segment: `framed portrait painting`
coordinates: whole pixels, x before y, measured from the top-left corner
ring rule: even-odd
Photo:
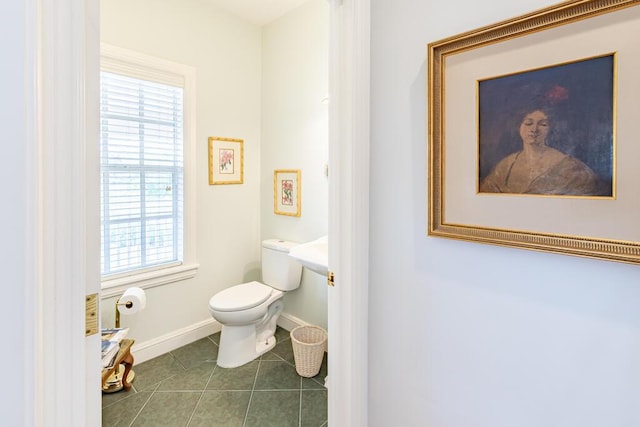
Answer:
[[[274,214],[301,217],[301,170],[274,170]]]
[[[640,207],[635,183],[640,181],[640,170],[634,160],[640,158],[640,145],[635,142],[640,126],[635,114],[640,85],[636,76],[640,68],[640,45],[634,41],[640,34],[640,0],[573,0],[428,44],[429,163],[428,235],[630,263],[640,263],[640,223],[634,219]]]
[[[478,81],[478,106],[477,110],[479,175],[477,181],[480,193],[522,194],[553,197],[574,196],[611,197],[615,188],[613,180],[615,52],[598,57],[583,59],[502,76],[492,77]]]
[[[243,184],[243,179],[244,166],[243,157],[243,140],[239,139],[216,137],[209,137],[208,141],[209,167],[209,185],[228,184]]]

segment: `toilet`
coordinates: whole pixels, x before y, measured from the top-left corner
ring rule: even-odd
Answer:
[[[232,368],[246,364],[272,349],[276,343],[275,335],[276,323],[283,309],[282,299],[285,292],[297,289],[300,284],[302,265],[289,256],[289,250],[298,243],[275,239],[262,241],[262,282],[253,281],[233,286],[216,293],[209,301],[209,310],[213,318],[222,324],[217,363],[222,368]]]

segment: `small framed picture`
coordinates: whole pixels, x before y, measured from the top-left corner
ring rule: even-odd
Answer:
[[[301,216],[301,170],[274,170],[274,210],[275,214],[299,217]]]
[[[209,157],[209,185],[228,184],[243,184],[243,140],[239,139],[216,137],[209,137],[208,143]]]

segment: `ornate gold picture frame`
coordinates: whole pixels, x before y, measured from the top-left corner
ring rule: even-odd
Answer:
[[[209,185],[228,184],[243,184],[243,179],[244,166],[243,157],[244,153],[243,140],[230,138],[216,137],[209,137],[208,142]]]
[[[637,142],[640,124],[636,117],[640,87],[637,76],[640,66],[640,0],[573,0],[428,44],[428,92],[429,154],[428,235],[433,236],[630,263],[640,263],[640,198],[638,194],[640,146]],[[512,150],[500,148],[492,161],[487,162],[487,148],[505,136],[499,120],[486,120],[489,114],[511,110],[511,96],[527,101],[546,101],[547,107],[528,108],[515,122],[511,134],[519,143]],[[603,65],[598,78],[583,86],[575,82],[595,63]],[[566,145],[561,148],[550,144],[552,134]],[[567,67],[572,67],[570,80],[559,78]],[[536,164],[534,154],[546,155],[544,164]],[[598,86],[598,96],[589,98],[592,85]],[[493,177],[487,185],[484,180],[490,173]],[[515,81],[512,87],[501,83]],[[584,104],[595,109],[582,110]]]
[[[275,214],[299,217],[301,216],[301,170],[274,170],[274,212]]]

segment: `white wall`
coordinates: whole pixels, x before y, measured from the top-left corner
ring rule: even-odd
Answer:
[[[328,104],[320,102],[328,95],[328,6],[326,0],[311,0],[263,28],[262,121],[261,200],[262,238],[279,238],[299,242],[306,242],[327,234],[328,222],[328,179],[324,172],[324,166],[328,159]],[[285,312],[313,324],[327,328],[327,291],[326,278],[305,269],[300,288],[285,296]],[[273,175],[275,169],[301,169],[301,217],[293,217],[274,214]]]
[[[195,278],[147,290],[147,309],[139,314],[120,318],[123,326],[130,326],[138,344],[209,319],[208,300],[218,291],[232,285],[259,278],[260,204],[260,125],[261,37],[260,28],[219,11],[204,0],[183,1],[179,0],[106,0],[101,2],[101,38],[103,42],[192,66],[196,69],[197,107],[197,256],[200,268]],[[209,135],[244,139],[244,185],[208,185],[208,139]],[[102,302],[103,324],[113,325],[114,298]]]
[[[372,0],[371,197],[369,364],[369,418],[371,426],[504,427],[628,427],[640,425],[640,413],[637,409],[640,393],[640,268],[636,266],[427,237],[426,54],[427,43],[550,5],[555,1],[527,0],[516,2],[505,0],[447,2],[407,0],[388,1]],[[389,173],[389,157],[393,156],[393,173]]]
[[[5,185],[5,208],[0,210],[0,222],[2,226],[2,244],[0,248],[0,264],[3,274],[3,297],[7,302],[0,316],[3,326],[14,325],[4,330],[5,342],[11,343],[11,351],[3,351],[0,360],[5,368],[4,379],[7,389],[11,391],[0,404],[3,420],[8,425],[27,425],[30,421],[28,409],[33,408],[33,358],[29,351],[34,345],[28,341],[34,339],[33,331],[34,326],[30,318],[33,307],[29,294],[33,287],[33,273],[26,268],[35,261],[28,259],[36,230],[28,220],[30,216],[30,199],[36,196],[30,192],[29,180],[34,171],[27,170],[34,150],[32,136],[26,133],[32,126],[29,109],[32,95],[28,83],[34,78],[33,61],[27,58],[27,12],[30,2],[19,3],[7,2],[0,5],[0,50],[3,56],[3,65],[0,71],[0,91],[3,95],[4,102],[0,103],[0,121],[3,131],[1,146],[3,154],[0,158],[0,179]]]

